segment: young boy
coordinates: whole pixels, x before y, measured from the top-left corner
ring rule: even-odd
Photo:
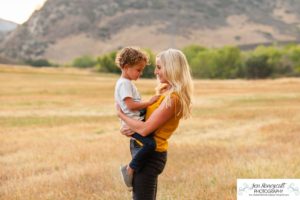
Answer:
[[[153,97],[148,101],[142,101],[138,91],[134,84],[133,85],[132,80],[137,80],[140,76],[149,60],[147,55],[138,48],[130,47],[123,48],[117,55],[115,62],[122,72],[121,76],[118,80],[115,87],[115,100],[125,114],[130,117],[139,120],[144,120],[144,114],[143,110],[157,101],[159,97],[158,95]],[[135,133],[131,136],[136,139],[143,144],[142,148],[135,155],[129,165],[121,166],[120,170],[121,170],[122,177],[127,187],[132,188],[132,183],[133,173],[138,170],[143,166],[148,155],[156,149],[156,143],[152,136],[143,137],[137,133]],[[122,121],[122,127],[126,124]]]

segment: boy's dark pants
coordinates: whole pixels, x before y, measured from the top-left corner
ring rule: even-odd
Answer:
[[[135,152],[134,156],[132,156],[132,160],[129,164],[130,167],[135,170],[135,172],[139,171],[144,165],[145,164],[147,159],[150,155],[156,148],[156,143],[153,137],[153,135],[154,133],[147,135],[149,136],[144,137],[137,133],[135,133],[131,136],[141,142],[143,144],[142,148],[141,146],[139,146],[139,150]],[[142,109],[141,111],[140,109],[140,116],[144,116],[146,115],[146,109]],[[143,122],[144,120],[145,122],[145,117],[144,118]],[[131,142],[133,142],[132,139]],[[134,143],[138,144],[135,142],[134,142]]]
[[[129,164],[130,167],[135,170],[135,172],[139,171],[144,165],[145,164],[147,159],[156,148],[156,143],[151,133],[150,135],[149,135],[145,137],[142,136],[137,133],[135,133],[131,136],[141,142],[143,145],[136,153],[132,160]]]

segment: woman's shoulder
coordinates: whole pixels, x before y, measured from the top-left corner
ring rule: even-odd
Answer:
[[[179,116],[180,119],[182,116],[182,112],[181,108],[182,110],[181,98],[178,92],[173,92],[170,94],[170,98],[171,100],[174,104],[176,116]]]
[[[173,102],[174,101],[175,103],[180,102],[180,94],[179,96],[178,92],[174,92],[176,91],[170,93],[166,92],[162,94],[161,95],[161,100],[165,100],[167,96],[167,101],[170,100]]]

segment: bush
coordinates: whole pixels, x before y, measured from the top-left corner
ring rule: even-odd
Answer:
[[[268,56],[263,54],[261,55],[255,55],[250,57],[246,60],[245,67],[245,74],[246,78],[255,79],[262,78],[266,78],[271,75],[272,71],[272,67],[269,65],[268,60]]]
[[[192,45],[188,46],[184,48],[182,49],[184,50],[182,50],[186,57],[189,62],[200,52],[202,51],[206,51],[207,49],[204,47],[196,45]]]
[[[118,73],[120,73],[120,69],[116,66],[115,62],[116,54],[118,52],[114,51],[112,52],[97,58],[97,65],[96,70],[100,72]]]
[[[201,78],[217,78],[216,70],[217,66],[216,62],[217,54],[215,50],[209,49],[208,50],[202,51],[197,54],[192,60],[191,58],[190,64],[189,62],[191,68],[192,74],[194,77]]]
[[[155,62],[155,56],[150,49],[149,49],[144,50],[148,53],[149,57],[149,63],[150,61],[149,65],[147,65],[144,69],[142,77],[147,78],[151,78],[155,77],[154,73],[156,62],[155,64],[156,60]]]
[[[96,64],[97,63],[95,59],[90,56],[84,55],[86,56],[79,57],[75,59],[72,63],[72,66],[80,68],[87,68],[94,67]]]
[[[239,78],[248,78],[252,79],[289,76],[300,76],[300,45],[289,45],[284,47],[272,46],[259,46],[253,51],[242,52],[238,47],[228,46],[221,48],[207,48],[196,45],[191,45],[184,48],[183,52],[186,56],[191,68],[192,75],[197,78],[214,78],[218,79]],[[96,60],[88,56],[81,57],[74,60],[73,65],[79,67],[96,67],[96,71],[114,73],[120,74],[121,70],[115,64],[116,51],[113,51],[97,58]],[[149,48],[145,50],[149,55],[151,64],[145,67],[142,77],[149,78],[154,78],[155,60],[155,56]],[[37,66],[48,66],[52,64],[47,61],[43,60],[38,60],[34,62],[30,61],[31,64]]]
[[[293,74],[291,75],[300,76],[300,46],[298,45],[290,45],[285,48],[286,52],[285,56],[287,64],[284,66],[288,66],[290,68],[289,71],[290,72]]]
[[[192,45],[182,50],[186,55],[187,59],[189,63],[194,77],[205,78],[234,78],[238,77],[242,74],[243,66],[242,58],[240,50],[236,47],[226,47],[219,49],[208,49],[198,46]]]
[[[225,47],[218,50],[217,62],[217,66],[216,70],[217,72],[216,74],[218,78],[236,78],[240,76],[243,72],[242,71],[242,58],[240,50],[236,47],[228,46],[229,47]]]
[[[55,66],[51,63],[46,59],[39,59],[35,60],[31,59],[29,59],[25,61],[26,64],[36,67],[44,67]]]

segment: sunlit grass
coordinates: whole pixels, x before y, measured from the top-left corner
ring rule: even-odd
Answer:
[[[118,77],[114,75],[97,74],[90,71],[65,68],[39,68],[6,66],[0,65],[0,199],[10,200],[14,199],[27,200],[46,199],[117,200],[131,199],[130,194],[123,185],[119,176],[118,166],[130,160],[128,139],[119,133],[119,122],[115,114],[113,95],[114,85]],[[236,200],[236,178],[300,178],[300,90],[300,79],[292,79],[262,80],[196,80],[192,118],[181,122],[180,126],[169,142],[168,163],[163,173],[159,178],[158,200],[166,200],[198,199],[203,200]],[[140,80],[135,83],[145,100],[154,94],[155,80]]]

